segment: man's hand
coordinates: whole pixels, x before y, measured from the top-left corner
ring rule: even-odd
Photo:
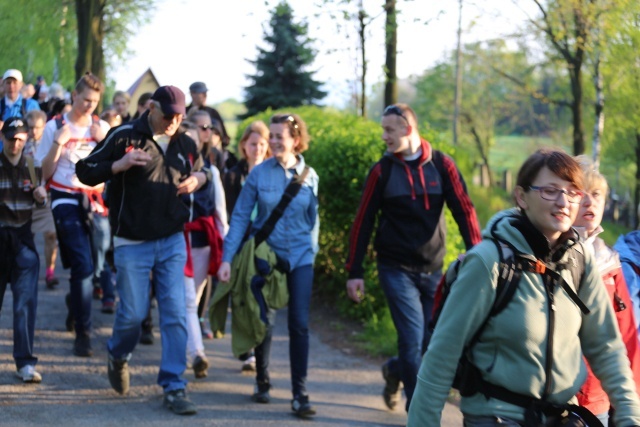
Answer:
[[[40,204],[44,204],[46,201],[47,192],[44,186],[39,186],[35,188],[33,192],[33,196],[36,202]]]
[[[60,127],[54,134],[54,142],[61,146],[63,146],[68,142],[71,137],[71,131],[69,125],[66,123]]]
[[[126,171],[134,166],[143,166],[147,164],[152,158],[148,153],[141,149],[133,149],[127,153],[120,159],[116,161],[112,164],[112,172],[115,174]]]
[[[219,281],[224,282],[228,282],[230,278],[230,264],[227,262],[222,262],[217,273],[217,277]]]
[[[99,122],[94,122],[90,127],[90,134],[95,141],[98,142],[102,141],[106,135],[106,133],[100,125]]]
[[[364,290],[364,279],[349,279],[346,285],[347,289],[347,293],[350,299],[359,304],[364,298],[365,293]]]
[[[180,195],[185,194],[189,194],[197,190],[202,187],[206,181],[206,175],[202,172],[193,172],[190,176],[183,180],[178,186],[178,190],[177,194]]]

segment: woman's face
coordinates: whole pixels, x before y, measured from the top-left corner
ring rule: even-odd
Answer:
[[[253,131],[249,136],[244,145],[244,151],[247,161],[256,165],[262,162],[265,158],[267,151],[268,146],[268,142],[259,134]]]
[[[605,207],[606,190],[600,188],[589,188],[584,194],[574,226],[584,227],[588,235],[591,235],[601,223]]]
[[[273,156],[280,161],[287,160],[290,155],[295,155],[295,149],[298,144],[298,139],[294,139],[291,135],[287,123],[272,123],[270,126],[270,138],[269,143]]]
[[[579,208],[579,203],[571,203],[565,193],[559,191],[555,200],[547,200],[543,198],[543,191],[528,188],[516,187],[516,199],[519,206],[525,213],[534,226],[554,245],[561,234],[569,230],[576,218]],[[562,179],[546,167],[543,167],[534,180],[531,187],[549,187],[569,191],[578,191],[573,184]]]

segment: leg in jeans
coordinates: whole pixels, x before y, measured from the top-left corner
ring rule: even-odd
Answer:
[[[287,282],[289,293],[288,316],[290,365],[291,369],[292,392],[294,398],[307,395],[306,383],[309,353],[309,329],[308,324],[310,303],[313,281],[313,269],[311,265],[307,265],[296,268],[287,274]]]
[[[13,337],[14,345],[13,356],[18,370],[27,365],[36,366],[37,358],[33,356],[34,331],[36,318],[37,304],[39,265],[39,259],[36,252],[21,243],[20,248],[15,260],[11,278],[11,286],[13,297]]]
[[[406,408],[408,408],[415,388],[416,380],[423,352],[423,346],[428,336],[426,329],[425,321],[430,318],[430,312],[433,302],[433,297],[439,274],[427,280],[419,273],[412,273],[401,269],[379,264],[378,269],[380,282],[388,302],[392,318],[397,331],[398,339],[398,358],[400,370],[400,378],[404,384],[405,393],[407,400]]]
[[[435,295],[438,284],[442,276],[442,272],[437,272],[432,274],[422,273],[419,276],[419,280],[420,300],[423,307],[424,329],[422,345],[422,354],[426,352],[431,336],[431,332],[429,326],[430,321],[431,321]],[[419,364],[421,361],[421,356],[420,358]]]
[[[255,348],[256,366],[256,379],[257,383],[269,383],[270,381],[268,370],[270,358],[270,352],[272,337],[276,316],[276,310],[269,309],[267,313],[267,319],[269,323],[267,326],[264,340]]]
[[[105,256],[111,245],[111,232],[108,217],[95,214],[93,221],[94,226],[93,233],[93,237],[92,241],[94,250],[94,280],[99,282],[103,293],[102,302],[115,302],[115,291],[112,279],[112,272],[106,260]]]
[[[60,246],[68,256],[71,268],[70,277],[70,308],[75,320],[75,330],[77,336],[89,334],[91,326],[92,282],[93,269],[91,240],[81,218],[81,207],[73,204],[60,204],[53,209],[53,213],[59,233],[58,238]]]
[[[128,358],[138,342],[141,331],[140,326],[148,311],[150,286],[149,275],[154,263],[154,240],[137,244],[116,247],[114,251],[114,261],[116,268],[116,285],[120,300],[116,312],[112,335],[107,345],[109,354],[115,359],[120,360]]]
[[[160,319],[160,328],[162,344],[162,355],[158,380],[158,384],[163,387],[165,393],[175,390],[185,389],[186,381],[180,377],[186,368],[186,358],[187,336],[185,293],[184,288],[180,285],[184,279],[184,268],[186,261],[186,247],[183,233],[177,233],[171,236],[154,241],[155,251],[155,264],[153,272]]]
[[[192,362],[196,356],[204,357],[205,355],[202,337],[197,310],[196,293],[196,289],[194,279],[190,277],[184,277],[186,313],[186,321],[188,334],[187,345],[187,355]]]

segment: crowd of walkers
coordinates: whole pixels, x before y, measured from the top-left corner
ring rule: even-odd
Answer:
[[[313,262],[319,250],[318,175],[302,156],[312,138],[302,117],[290,113],[272,115],[268,124],[256,120],[243,129],[237,147],[238,159],[229,149],[230,139],[220,113],[206,105],[208,87],[201,81],[189,86],[192,104],[187,107],[183,91],[166,85],[137,99],[137,113],[129,115],[130,95],[119,90],[99,118],[94,113],[104,93],[103,83],[89,72],[80,78],[70,96],[39,78],[35,85],[25,85],[18,69],[4,72],[0,105],[0,303],[8,284],[14,296],[14,355],[17,377],[28,384],[42,382],[33,346],[37,308],[39,263],[33,234],[43,232],[47,290],[61,285],[54,272],[57,255],[70,274],[65,327],[75,334],[73,355],[91,358],[92,299],[101,299],[101,312],[114,315],[113,332],[107,344],[108,381],[118,394],[130,392],[129,362],[137,344],[154,344],[151,308],[158,305],[162,353],[157,381],[164,391],[163,405],[178,415],[196,414],[197,409],[187,396],[184,373],[189,366],[197,379],[208,377],[209,363],[202,340],[224,333],[228,310],[231,306],[232,349],[245,371],[256,371],[253,402],[270,404],[270,355],[276,310],[287,306],[293,413],[305,419],[316,414],[307,387],[309,355],[309,315],[314,277]],[[392,104],[383,111],[381,123],[386,152],[369,171],[349,238],[347,296],[357,304],[365,299],[364,261],[373,232],[378,275],[397,332],[398,354],[382,365],[384,403],[393,411],[405,392],[409,426],[437,426],[452,385],[460,389],[464,426],[640,426],[640,323],[640,231],[627,234],[610,249],[599,236],[609,185],[586,157],[574,158],[557,149],[540,149],[527,158],[519,171],[514,192],[515,208],[497,213],[482,232],[462,175],[451,157],[433,148],[418,132],[419,119],[407,104]],[[443,215],[445,206],[451,210],[467,249],[453,272],[443,274],[446,228]]]

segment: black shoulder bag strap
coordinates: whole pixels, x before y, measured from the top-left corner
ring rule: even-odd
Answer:
[[[274,229],[277,222],[282,216],[286,208],[294,197],[296,196],[300,189],[309,172],[309,167],[305,166],[304,170],[301,175],[294,177],[287,186],[279,202],[270,215],[260,230],[256,234],[254,237],[254,242],[256,247],[261,243],[265,241]]]

